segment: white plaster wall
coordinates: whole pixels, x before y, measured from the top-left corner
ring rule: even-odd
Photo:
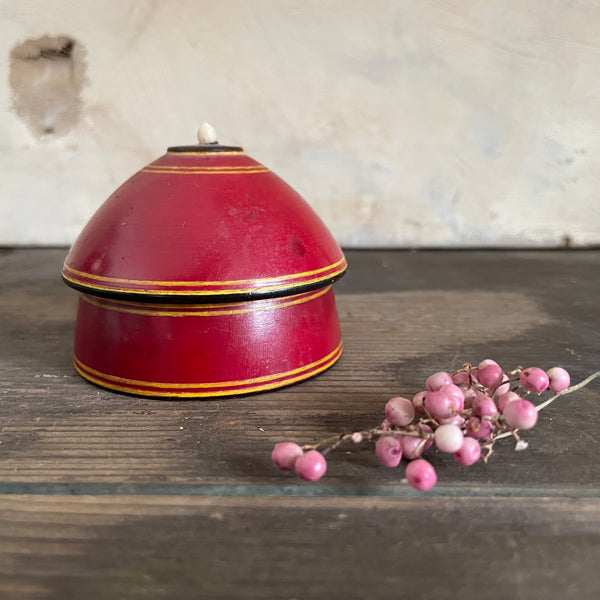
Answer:
[[[92,213],[117,185],[164,151],[167,145],[194,143],[198,123],[209,120],[217,129],[220,143],[238,144],[293,185],[317,210],[342,244],[349,246],[557,246],[568,236],[573,245],[600,244],[600,2],[589,0],[435,0],[412,2],[373,0],[200,0],[196,1],[106,0],[2,0],[0,4],[0,244],[70,244]],[[77,126],[64,136],[35,137],[12,109],[8,57],[15,44],[47,34],[72,36],[85,47],[88,82],[83,91],[83,109]]]

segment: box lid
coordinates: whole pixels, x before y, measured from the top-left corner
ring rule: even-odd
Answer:
[[[166,154],[140,170],[115,191],[100,207],[78,237],[65,260],[61,275],[66,283],[77,289],[94,295],[159,302],[168,298],[169,302],[228,301],[289,295],[328,285],[344,274],[347,265],[343,253],[330,232],[311,207],[285,182],[266,167],[246,155],[242,148],[219,145],[202,127],[199,145],[170,147]]]

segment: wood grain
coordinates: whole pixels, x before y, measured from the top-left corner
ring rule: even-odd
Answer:
[[[504,500],[472,499],[453,504],[439,499],[332,498],[225,498],[112,496],[108,497],[15,496],[0,499],[0,591],[7,598],[30,600],[49,597],[76,598],[357,598],[421,597],[434,599],[473,598],[558,599],[599,597],[600,581],[595,573],[600,555],[600,500],[546,500],[535,503],[525,499]]]
[[[598,368],[600,261],[599,252],[349,252],[350,272],[336,286],[345,347],[341,361],[328,372],[301,385],[266,394],[216,401],[170,401],[141,399],[100,390],[81,379],[70,365],[76,295],[59,281],[58,273],[65,251],[59,250],[0,250],[0,597],[13,598],[300,598],[387,598],[394,595],[433,598],[598,598],[600,582],[595,565],[599,560],[600,484],[597,383],[556,403],[542,414],[537,428],[528,434],[529,450],[517,453],[508,439],[488,464],[464,469],[443,455],[431,454],[441,483],[425,496],[408,489],[400,471],[380,468],[369,450],[350,447],[330,457],[327,477],[313,486],[276,471],[269,462],[273,442],[288,439],[306,443],[331,434],[371,426],[381,421],[383,404],[392,394],[417,392],[430,372],[492,357],[505,365],[565,366],[576,381]]]

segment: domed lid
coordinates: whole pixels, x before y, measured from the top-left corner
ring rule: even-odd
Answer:
[[[222,146],[215,141],[212,128],[205,125],[199,131],[199,145],[168,148],[167,153],[132,176],[104,202],[85,227],[69,252],[61,272],[65,282],[75,288],[96,295],[153,301],[201,302],[282,296],[309,290],[332,283],[346,271],[346,262],[341,250],[320,218],[294,190],[267,168],[246,155],[241,148]]]

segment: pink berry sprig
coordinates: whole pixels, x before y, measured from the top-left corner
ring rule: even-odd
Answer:
[[[517,442],[515,450],[527,449],[527,442],[521,439],[517,432],[531,429],[536,425],[539,411],[561,396],[579,390],[600,375],[598,371],[576,385],[570,387],[570,376],[565,369],[557,366],[545,371],[537,367],[524,368],[520,366],[510,371],[504,371],[494,360],[486,359],[476,367],[466,364],[455,373],[439,372],[432,375],[425,381],[425,390],[419,391],[410,399],[401,396],[390,399],[385,406],[385,418],[379,426],[366,430],[343,434],[302,446],[292,442],[276,443],[272,453],[272,461],[281,470],[295,471],[300,478],[307,481],[318,481],[328,471],[325,455],[343,444],[369,442],[373,444],[377,460],[385,467],[396,468],[404,458],[408,463],[404,471],[409,485],[418,490],[428,490],[437,483],[437,475],[433,466],[421,456],[434,445],[439,451],[452,454],[458,464],[469,466],[479,461],[487,462],[492,454],[495,441],[511,435]],[[531,399],[548,391],[555,394],[537,406]]]

